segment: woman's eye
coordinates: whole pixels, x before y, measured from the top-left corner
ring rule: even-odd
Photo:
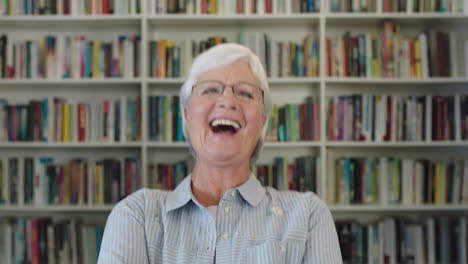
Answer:
[[[219,89],[214,87],[210,87],[212,88],[208,88],[204,89],[202,94],[217,94],[219,93]]]
[[[248,99],[253,99],[253,94],[249,92],[244,91],[240,91],[238,95],[243,98]]]

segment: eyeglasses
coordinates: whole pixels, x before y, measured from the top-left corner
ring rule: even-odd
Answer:
[[[192,94],[203,97],[210,98],[216,98],[222,95],[226,87],[230,86],[235,97],[243,101],[258,101],[263,100],[263,90],[259,87],[249,83],[245,82],[239,82],[235,84],[231,85],[226,85],[219,81],[215,80],[204,80],[206,81],[201,81],[192,87]]]

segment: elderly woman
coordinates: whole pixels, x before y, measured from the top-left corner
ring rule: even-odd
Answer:
[[[230,43],[216,46],[203,53],[195,59],[186,82],[182,86],[180,96],[183,109],[184,131],[195,158],[194,170],[171,192],[145,189],[138,191],[117,204],[109,216],[103,238],[98,263],[220,263],[269,263],[342,263],[341,255],[335,227],[330,213],[325,204],[313,193],[281,192],[271,188],[262,186],[251,171],[261,149],[272,102],[265,72],[257,56],[244,46]]]

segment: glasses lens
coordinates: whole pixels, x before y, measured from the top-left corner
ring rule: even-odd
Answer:
[[[234,86],[234,92],[236,96],[240,99],[245,100],[259,100],[261,96],[261,93],[259,88],[255,86],[251,85],[247,83],[240,83]]]
[[[196,85],[195,89],[197,94],[197,95],[208,96],[214,96],[221,95],[223,91],[223,86],[221,83],[214,81],[203,81]]]

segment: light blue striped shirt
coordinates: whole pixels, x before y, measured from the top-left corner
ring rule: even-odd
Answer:
[[[108,217],[98,262],[99,264],[118,263],[192,263],[221,264],[240,263],[244,264],[255,263],[266,263],[270,264],[281,263],[342,263],[338,239],[331,213],[324,203],[314,193],[281,192],[269,187],[263,187],[253,174],[242,186],[227,191],[218,204],[217,219],[196,200],[191,191],[191,176],[189,175],[172,192],[143,189],[131,195],[117,204]]]

